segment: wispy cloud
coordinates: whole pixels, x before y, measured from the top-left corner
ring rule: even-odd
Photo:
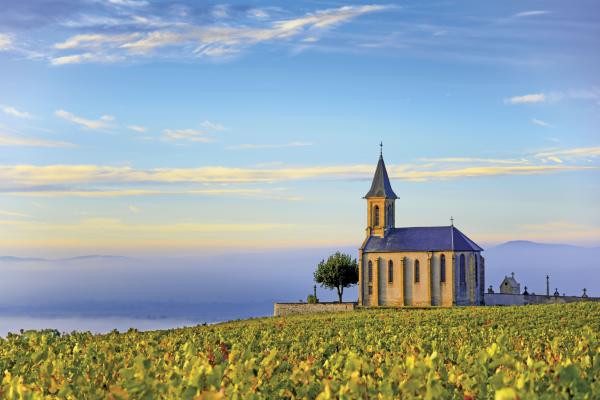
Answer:
[[[600,105],[600,87],[593,87],[585,89],[574,89],[563,91],[555,91],[543,93],[537,93],[511,97],[504,100],[505,104],[519,104],[544,103],[542,102],[552,103],[565,100],[584,100],[593,101]]]
[[[520,96],[516,96],[506,99],[505,98],[505,103],[510,104],[521,104],[540,103],[546,101],[546,95],[542,93],[538,93],[536,94],[529,94]]]
[[[4,106],[2,109],[5,114],[15,117],[25,119],[30,119],[33,117],[30,113],[23,111],[18,110],[15,108],[11,106]]]
[[[18,188],[33,189],[40,186],[56,186],[64,188],[70,186],[93,185],[123,185],[129,183],[137,183],[149,185],[157,184],[251,184],[303,180],[330,179],[349,180],[367,180],[372,178],[374,165],[352,165],[262,168],[246,168],[219,166],[207,166],[195,168],[172,168],[138,169],[127,167],[92,165],[51,165],[45,166],[23,165],[12,165],[0,166],[0,180],[4,190],[22,191]],[[540,163],[541,159],[550,155],[569,154],[582,154],[584,150],[573,149],[557,152],[536,154],[538,163],[525,162],[517,165],[493,164],[457,166],[447,165],[391,165],[387,167],[391,178],[419,181],[505,175],[528,175],[547,174],[571,171],[599,170],[600,166],[592,165],[560,165]],[[600,150],[586,149],[586,154],[597,154]]]
[[[531,121],[533,124],[544,127],[549,127],[552,126],[548,123],[542,120],[535,118],[534,117]]]
[[[135,224],[131,223],[126,223],[117,218],[97,217],[99,218],[89,218],[83,219],[75,223],[37,223],[30,221],[0,221],[0,225],[15,225],[27,230],[31,229],[37,231],[63,233],[69,233],[77,235],[86,235],[90,233],[105,232],[109,232],[131,234],[153,234],[163,236],[179,233],[209,233],[254,232],[293,227],[289,224],[271,223],[200,223],[196,222],[156,224],[148,223]]]
[[[165,139],[170,140],[184,140],[196,142],[210,142],[214,140],[212,137],[208,136],[209,132],[204,130],[190,129],[164,129],[164,135]]]
[[[563,149],[558,149],[545,151],[536,153],[534,156],[545,161],[551,161],[561,163],[565,160],[591,160],[595,158],[600,156],[600,147],[581,147],[583,148]]]
[[[129,197],[152,196],[180,196],[184,195],[193,196],[228,197],[240,198],[238,197],[251,198],[296,201],[302,200],[301,196],[285,193],[285,189],[279,188],[226,188],[190,189],[173,190],[168,188],[156,189],[142,189],[130,188],[108,189],[66,189],[59,187],[48,189],[39,189],[33,188],[25,190],[11,189],[2,191],[1,194],[28,197],[46,197],[50,198],[61,197],[96,198]]]
[[[526,11],[520,12],[515,14],[514,17],[519,18],[536,16],[545,15],[551,13],[550,11],[544,10],[529,10],[531,11]]]
[[[142,0],[108,0],[108,3],[118,6],[133,7],[143,7],[149,4],[147,3],[149,2]]]
[[[304,39],[306,35],[315,38],[327,30],[365,14],[382,11],[392,8],[386,5],[364,5],[362,6],[346,6],[316,11],[298,17],[273,21],[265,21],[261,18],[255,18],[252,26],[241,24],[199,24],[188,23],[169,24],[157,30],[138,29],[132,32],[115,34],[95,33],[77,34],[53,46],[58,51],[84,51],[80,53],[54,56],[50,59],[53,65],[61,65],[86,62],[115,62],[138,56],[152,56],[156,50],[168,47],[171,51],[187,52],[187,56],[196,57],[221,58],[229,57],[250,46],[265,42],[276,41],[288,41],[294,38]],[[218,18],[226,18],[229,10],[227,6],[215,6],[213,10]]]
[[[108,128],[110,124],[114,119],[114,117],[109,115],[103,115],[98,119],[95,120],[83,118],[64,110],[61,109],[54,112],[55,115],[66,120],[81,126],[88,129],[95,130],[103,129]]]
[[[289,142],[291,143],[277,144],[244,144],[229,146],[225,149],[232,150],[242,150],[263,149],[289,148],[298,147],[304,147],[311,146],[314,144],[311,142]]]
[[[143,133],[147,131],[147,129],[145,126],[137,125],[129,125],[127,128],[134,131],[141,133]]]
[[[75,145],[71,143],[59,141],[53,141],[41,139],[18,136],[0,133],[0,146],[22,146],[41,147],[56,148],[75,147]]]
[[[223,125],[205,120],[200,125],[203,129],[195,129],[191,128],[183,129],[163,129],[164,134],[162,138],[163,140],[174,141],[182,141],[201,142],[211,142],[215,140],[213,134],[223,131],[226,129]]]
[[[211,122],[211,121],[206,120],[201,123],[201,125],[202,127],[209,130],[214,131],[223,131],[227,129],[222,125],[218,123]]]
[[[4,216],[19,217],[27,218],[31,218],[31,215],[17,212],[13,212],[4,210],[0,210],[0,215]]]
[[[0,34],[0,51],[4,51],[9,50],[12,48],[13,42],[12,38],[9,34],[1,33]]]
[[[509,159],[487,158],[461,157],[446,157],[444,158],[420,158],[421,161],[437,163],[474,163],[497,164],[528,164],[529,162],[526,158],[516,159]]]
[[[50,64],[58,66],[70,64],[77,64],[85,62],[116,62],[124,60],[124,57],[117,55],[100,54],[96,54],[89,52],[84,53],[71,55],[55,57],[50,60]]]

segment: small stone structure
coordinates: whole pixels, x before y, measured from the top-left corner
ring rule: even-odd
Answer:
[[[352,311],[357,307],[357,303],[350,302],[340,303],[334,303],[274,303],[274,316],[285,316],[299,314],[305,314],[323,312],[337,312]]]
[[[520,294],[520,285],[516,280],[514,276],[514,272],[513,272],[510,277],[506,276],[500,285],[499,289],[500,293],[505,294]]]

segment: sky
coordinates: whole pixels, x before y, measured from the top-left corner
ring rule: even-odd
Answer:
[[[20,256],[66,256],[91,253],[134,255],[208,253],[225,249],[270,249],[341,246],[359,248],[366,232],[366,205],[362,197],[368,190],[383,141],[383,153],[396,195],[397,226],[448,226],[451,215],[459,229],[484,247],[514,239],[600,247],[600,51],[600,5],[595,1],[558,1],[246,2],[213,3],[189,1],[101,0],[3,1],[0,16],[0,254]]]

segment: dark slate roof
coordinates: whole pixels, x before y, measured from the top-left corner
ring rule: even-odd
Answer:
[[[483,251],[483,249],[476,244],[456,228],[452,226],[443,226],[441,227],[421,227],[391,228],[385,231],[384,238],[373,236],[369,237],[363,248],[363,252],[389,252],[412,251],[446,251],[450,250],[461,251]]]
[[[383,197],[391,199],[396,199],[398,198],[392,189],[387,172],[384,161],[381,155],[380,156],[375,173],[370,190],[365,196],[365,198],[378,197]]]

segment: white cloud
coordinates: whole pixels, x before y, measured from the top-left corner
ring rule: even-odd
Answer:
[[[590,160],[600,156],[600,147],[580,147],[582,148],[564,149],[558,149],[545,151],[536,153],[534,156],[545,161],[551,161],[559,163],[562,163],[564,159],[571,160]]]
[[[536,94],[530,94],[519,96],[515,96],[508,99],[505,99],[505,103],[512,104],[521,104],[534,103],[538,103],[546,101],[546,97],[544,93],[540,93]]]
[[[54,148],[71,147],[75,147],[75,145],[71,143],[58,141],[52,141],[40,139],[33,138],[29,138],[5,134],[0,133],[0,146],[20,146],[43,147]]]
[[[543,15],[551,13],[550,11],[544,10],[529,10],[531,11],[526,11],[520,12],[514,15],[514,17],[518,18],[536,16]]]
[[[28,119],[32,118],[32,115],[27,112],[17,110],[16,108],[10,106],[6,106],[4,107],[3,108],[3,112],[8,115],[15,116],[13,117]]]
[[[0,51],[4,51],[12,49],[12,42],[13,44],[12,38],[9,34],[0,33]]]
[[[346,165],[292,167],[250,168],[219,166],[206,166],[195,168],[171,168],[137,169],[127,166],[75,165],[50,165],[46,166],[24,165],[10,165],[0,166],[0,186],[16,189],[40,186],[91,185],[120,185],[128,183],[145,184],[252,184],[302,180],[334,179],[345,180],[370,180],[374,171],[374,165],[355,164]],[[388,165],[388,171],[391,178],[419,181],[507,175],[532,175],[574,171],[600,171],[600,166],[544,164],[539,162],[535,164],[508,165],[504,164],[453,166],[449,165]],[[600,147],[595,151],[600,154]]]
[[[171,24],[169,30],[140,31],[126,34],[101,34],[97,33],[76,35],[54,46],[58,50],[87,48],[88,52],[81,54],[60,56],[51,59],[51,64],[60,65],[93,61],[108,62],[121,60],[131,56],[148,54],[157,49],[169,46],[185,52],[189,55],[224,58],[237,53],[247,46],[274,40],[286,40],[309,33],[312,40],[316,40],[318,33],[365,14],[390,9],[392,6],[374,5],[347,6],[308,13],[300,17],[270,22],[260,22],[261,26],[227,25],[215,24],[209,25]],[[224,18],[229,8],[217,6],[213,10]]]
[[[505,103],[510,104],[527,104],[525,103],[557,102],[563,100],[583,100],[594,101],[600,106],[600,87],[592,87],[585,89],[573,89],[565,91],[558,91],[543,93],[529,94],[521,96],[515,96],[504,100]]]
[[[136,214],[140,212],[140,209],[138,207],[131,205],[127,208],[133,213]]]
[[[202,127],[209,130],[214,131],[224,131],[226,128],[222,125],[218,123],[214,123],[210,121],[206,120],[201,123],[201,125]]]
[[[165,129],[164,132],[165,138],[169,140],[187,140],[197,142],[209,142],[214,140],[207,134],[209,133],[205,130],[189,129]]]
[[[62,109],[55,111],[55,115],[66,120],[84,127],[85,128],[95,130],[104,129],[109,127],[109,123],[114,120],[114,117],[109,115],[102,115],[99,119],[93,120],[80,117]]]
[[[199,56],[204,56],[218,58],[223,58],[227,57],[232,56],[239,53],[241,51],[237,48],[233,47],[229,47],[217,45],[202,45],[195,49],[193,53]]]
[[[130,34],[116,34],[112,35],[104,34],[81,34],[73,36],[63,42],[55,44],[54,48],[61,50],[84,48],[92,48],[99,47],[104,44],[112,42],[117,43],[134,39],[140,37],[140,33],[132,33]]]
[[[549,127],[552,126],[548,123],[544,121],[539,119],[533,118],[531,121],[533,124],[544,127]]]
[[[291,143],[279,144],[243,144],[239,145],[229,146],[225,149],[232,150],[260,149],[286,148],[291,147],[302,147],[311,146],[314,144],[310,142],[289,142]]]
[[[147,131],[147,129],[145,126],[137,125],[130,125],[129,124],[128,129],[141,133],[143,133]]]
[[[0,215],[6,216],[21,217],[27,218],[31,218],[31,215],[26,214],[17,212],[13,212],[4,210],[0,210]]]
[[[143,0],[108,0],[108,3],[119,6],[132,7],[141,7],[145,6],[149,3],[148,2]]]
[[[258,8],[254,8],[247,11],[247,13],[250,17],[261,20],[269,18],[270,16],[267,10]]]
[[[499,164],[512,164],[516,165],[521,164],[527,164],[530,162],[526,159],[508,159],[486,158],[464,157],[444,157],[442,158],[421,158],[420,161],[439,163],[476,163]]]
[[[548,155],[547,160],[550,161],[557,163],[562,164],[563,162],[559,157],[555,156],[549,156]]]
[[[299,196],[285,194],[281,188],[271,188],[267,189],[257,188],[219,188],[201,189],[175,190],[169,189],[144,189],[130,188],[108,189],[35,189],[21,190],[15,189],[1,192],[6,195],[10,195],[28,197],[47,197],[51,198],[62,197],[97,198],[125,197],[146,196],[165,196],[174,195],[179,196],[183,195],[225,197],[237,197],[271,199],[293,201],[298,201],[303,198]],[[136,213],[141,211],[138,207],[132,206],[127,207],[131,212]]]
[[[57,57],[50,60],[50,63],[57,66],[71,64],[77,64],[85,62],[99,62],[110,63],[119,61],[124,60],[124,57],[118,55],[114,55],[96,54],[88,52],[88,53]]]

